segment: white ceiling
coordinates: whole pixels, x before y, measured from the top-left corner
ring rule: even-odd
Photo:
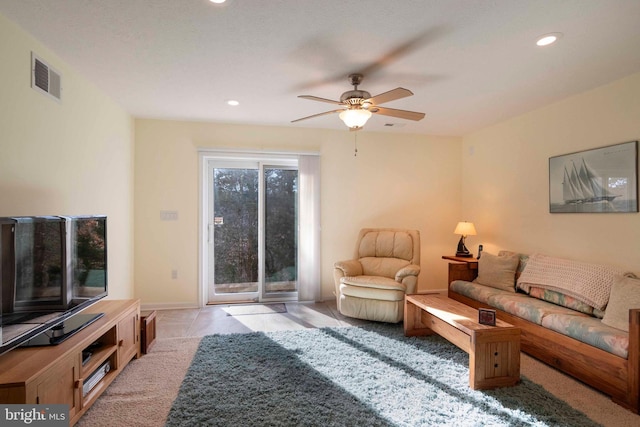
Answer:
[[[49,0],[0,0],[0,12],[46,45],[73,68],[95,84],[136,117],[241,123],[347,130],[335,114],[291,124],[291,120],[336,108],[328,104],[297,98],[300,93],[337,100],[342,92],[352,89],[346,76],[365,69],[365,78],[360,88],[374,95],[400,86],[414,91],[414,96],[390,102],[384,106],[427,113],[419,123],[374,114],[364,130],[446,135],[461,135],[640,71],[640,0],[229,0],[221,6],[205,0]],[[565,34],[556,45],[542,49],[534,44],[537,37],[553,31]],[[228,99],[237,99],[241,104],[234,108],[225,104]]]

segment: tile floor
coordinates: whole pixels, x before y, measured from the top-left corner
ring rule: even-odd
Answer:
[[[317,303],[306,303],[290,302],[284,303],[287,311],[282,313],[230,315],[224,310],[230,305],[213,305],[198,309],[156,310],[156,338],[203,336],[218,333],[243,333],[257,331],[271,331],[355,325],[367,323],[367,321],[349,318],[342,315],[337,311],[335,302],[326,302]]]

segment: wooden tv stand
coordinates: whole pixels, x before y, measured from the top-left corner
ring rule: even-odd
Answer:
[[[102,317],[60,344],[55,346],[23,348],[16,348],[0,357],[0,403],[9,404],[69,404],[69,425],[74,425],[122,370],[129,361],[140,356],[140,307],[139,300],[102,300],[85,309],[81,313],[105,313]],[[111,367],[104,377],[89,390],[83,390],[83,384],[108,360]],[[83,350],[89,350],[92,356],[83,364]]]

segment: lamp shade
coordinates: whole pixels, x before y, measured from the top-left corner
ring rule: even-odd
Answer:
[[[347,127],[352,128],[359,128],[363,127],[372,114],[371,112],[365,109],[347,109],[349,110],[342,111],[339,115],[340,119],[344,122]]]
[[[456,227],[454,233],[454,234],[463,235],[461,236],[475,235],[477,234],[473,223],[469,222],[459,222]]]

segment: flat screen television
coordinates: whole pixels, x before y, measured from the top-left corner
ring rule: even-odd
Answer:
[[[103,215],[65,216],[9,217],[0,218],[0,274],[1,282],[0,305],[0,354],[20,345],[56,345],[101,316],[77,314],[87,307],[108,294],[107,265],[107,218]]]

